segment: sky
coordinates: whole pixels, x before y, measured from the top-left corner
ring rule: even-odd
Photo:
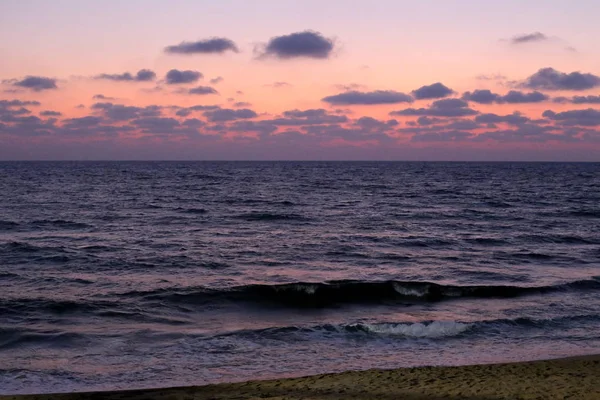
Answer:
[[[463,160],[486,161],[600,161],[600,48],[595,44],[600,34],[600,2],[544,0],[488,2],[469,0],[422,1],[382,0],[280,0],[160,1],[4,0],[0,4],[0,160]]]

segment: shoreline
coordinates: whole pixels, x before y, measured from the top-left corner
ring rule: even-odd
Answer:
[[[164,400],[204,399],[250,399],[259,398],[282,399],[397,399],[501,399],[528,398],[551,399],[600,399],[600,354],[555,359],[509,363],[454,366],[431,366],[382,370],[351,371],[293,378],[287,378],[181,387],[109,391],[19,395],[0,395],[0,400],[80,400],[92,398],[120,400],[124,399],[143,400],[151,399]]]

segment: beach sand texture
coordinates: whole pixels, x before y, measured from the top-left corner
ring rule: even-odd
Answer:
[[[501,364],[448,367],[426,367],[385,370],[352,371],[335,374],[326,374],[307,377],[189,387],[89,393],[47,394],[16,396],[0,396],[0,400],[47,400],[120,399],[148,400],[223,399],[455,399],[600,399],[600,355],[543,361]]]

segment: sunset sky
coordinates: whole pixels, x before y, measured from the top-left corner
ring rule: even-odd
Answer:
[[[72,0],[3,0],[0,4],[0,160],[453,160],[527,160],[600,161],[600,24],[600,1],[463,1],[239,0],[201,1],[118,0],[90,1]]]

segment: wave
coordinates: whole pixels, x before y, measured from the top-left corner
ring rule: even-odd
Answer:
[[[202,208],[177,208],[176,211],[189,214],[206,214],[208,211],[206,209]]]
[[[31,224],[36,227],[47,227],[65,229],[83,229],[90,228],[93,226],[83,223],[58,219],[56,220],[44,219],[42,220],[37,220],[32,222]]]
[[[8,231],[17,229],[19,226],[19,224],[15,222],[7,220],[0,220],[0,231]]]
[[[587,210],[585,209],[581,209],[583,210],[576,210],[572,211],[569,213],[571,216],[587,218],[600,218],[600,210],[595,210],[591,209]]]
[[[86,301],[58,300],[38,298],[14,298],[10,299],[0,299],[0,316],[9,316],[22,317],[28,314],[35,313],[43,313],[61,315],[75,313],[92,313],[102,309],[114,306],[112,302],[96,302]]]
[[[558,329],[564,327],[571,327],[577,323],[595,322],[600,319],[600,315],[576,315],[572,316],[538,319],[523,317],[512,319],[500,319],[473,321],[450,321],[394,322],[367,323],[363,322],[336,325],[331,324],[303,327],[289,326],[250,330],[232,331],[215,335],[216,337],[225,336],[236,336],[273,339],[282,339],[294,335],[314,335],[324,337],[330,337],[334,335],[358,335],[376,338],[418,338],[437,339],[457,337],[465,334],[476,335],[504,334],[510,329],[526,329],[537,328]]]
[[[4,244],[0,246],[0,249],[8,250],[10,252],[14,252],[31,253],[40,251],[46,249],[43,247],[35,246],[25,242],[15,241],[9,242]]]
[[[309,219],[299,214],[293,214],[265,213],[260,213],[249,213],[238,215],[234,218],[250,221],[305,221]]]
[[[199,287],[173,289],[169,288],[145,292],[128,292],[121,295],[178,303],[205,304],[217,302],[241,302],[303,308],[322,308],[348,303],[360,304],[428,302],[434,302],[462,298],[508,298],[564,291],[600,290],[600,279],[594,278],[547,286],[475,285],[468,286],[448,285],[426,282],[381,281],[377,282],[361,281],[336,281],[321,283],[311,283],[301,282],[275,285],[259,284],[239,286],[226,289],[214,289]]]
[[[64,332],[53,330],[38,330],[23,328],[12,328],[0,327],[0,350],[7,350],[25,346],[43,346],[47,348],[58,348],[73,347],[79,342],[85,342],[87,338],[83,334],[71,332]]]

